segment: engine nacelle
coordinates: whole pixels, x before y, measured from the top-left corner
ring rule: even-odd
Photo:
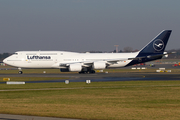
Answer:
[[[69,71],[74,72],[80,72],[82,69],[82,65],[80,64],[70,64],[69,67]]]
[[[106,63],[104,62],[94,62],[93,65],[93,69],[105,69],[106,67]]]

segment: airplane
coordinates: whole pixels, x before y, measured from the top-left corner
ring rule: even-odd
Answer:
[[[22,68],[55,68],[60,69],[61,72],[79,72],[80,74],[85,73],[95,73],[95,70],[101,69],[112,68],[117,68],[126,67],[132,65],[151,61],[155,60],[160,59],[164,56],[166,56],[171,53],[164,52],[166,46],[170,36],[172,30],[164,30],[161,32],[145,46],[139,51],[138,52],[124,53],[80,53],[76,52],[58,51],[19,51],[4,59],[3,62],[8,65],[16,67],[19,69],[19,74],[22,74]]]

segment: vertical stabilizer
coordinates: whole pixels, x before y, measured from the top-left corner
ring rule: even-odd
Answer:
[[[141,56],[140,54],[156,53],[163,53],[167,44],[169,38],[172,30],[164,30],[160,33],[152,40],[144,47],[141,49],[139,55]]]
[[[171,30],[164,30],[160,33],[145,46],[141,49],[136,57],[137,58],[133,60],[126,66],[128,66],[141,63],[147,62],[155,60],[160,59],[165,55],[163,54],[168,41],[171,33],[173,31]]]

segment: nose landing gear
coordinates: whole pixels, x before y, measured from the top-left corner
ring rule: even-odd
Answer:
[[[22,69],[20,68],[18,68],[19,72],[17,73],[22,74],[23,74]]]

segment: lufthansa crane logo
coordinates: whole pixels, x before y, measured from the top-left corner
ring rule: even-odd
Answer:
[[[158,39],[154,41],[153,46],[156,51],[160,51],[163,50],[164,46],[164,42],[160,39]]]

